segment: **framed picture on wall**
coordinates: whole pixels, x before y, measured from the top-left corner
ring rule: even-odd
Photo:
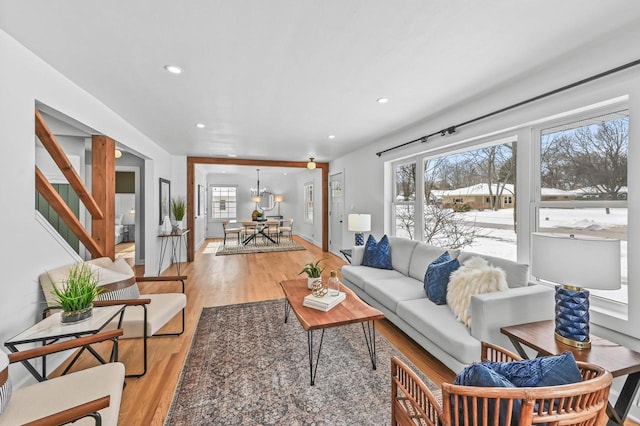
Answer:
[[[159,224],[161,225],[165,216],[170,216],[171,208],[170,185],[170,181],[162,178],[159,178]]]

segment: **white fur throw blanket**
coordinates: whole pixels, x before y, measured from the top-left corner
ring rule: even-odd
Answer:
[[[508,289],[505,271],[502,269],[491,265],[484,259],[478,256],[474,256],[469,259],[458,269],[451,274],[447,288],[447,303],[450,308],[456,315],[457,319],[470,328],[471,326],[471,318],[469,308],[470,300],[472,295],[499,291],[504,291]]]

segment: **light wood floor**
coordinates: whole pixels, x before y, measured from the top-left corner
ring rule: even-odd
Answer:
[[[215,256],[214,251],[206,244],[198,250],[194,263],[182,266],[181,272],[188,275],[187,288],[188,302],[185,333],[178,337],[160,337],[149,339],[150,358],[147,375],[138,379],[127,379],[122,399],[120,419],[120,425],[162,425],[172,400],[178,379],[192,340],[202,308],[217,306],[282,298],[283,294],[278,284],[281,280],[300,278],[298,273],[305,263],[322,259],[327,270],[340,268],[346,262],[342,258],[325,252],[301,239],[296,238],[297,242],[308,249],[303,251],[224,256]],[[437,383],[453,380],[455,374],[384,319],[376,328],[430,378]],[[120,344],[120,361],[124,362],[128,371],[140,368],[141,347],[138,339],[121,339]],[[179,323],[174,320],[164,330],[169,331],[179,329]],[[144,292],[152,292],[148,285],[142,288]],[[161,284],[165,289],[171,288],[171,284]],[[176,273],[169,269],[165,274]],[[627,421],[627,426],[635,424]],[[143,271],[137,268],[138,275]]]

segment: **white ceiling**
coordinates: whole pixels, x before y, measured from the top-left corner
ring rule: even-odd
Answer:
[[[0,27],[160,145],[175,155],[225,156],[231,153],[243,158],[297,160],[313,156],[319,161],[328,161],[501,84],[640,19],[640,3],[636,0],[480,0],[385,0],[114,0],[107,2],[80,0],[0,0]],[[177,77],[162,69],[167,63],[181,66],[185,72]],[[382,96],[390,99],[384,106],[375,101]],[[199,122],[206,124],[204,130],[194,127]]]

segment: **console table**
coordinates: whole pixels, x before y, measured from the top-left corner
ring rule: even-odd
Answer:
[[[581,349],[570,346],[557,341],[554,337],[555,324],[553,320],[548,320],[505,327],[501,327],[501,332],[507,336],[521,357],[528,360],[528,356],[522,346],[523,345],[537,351],[537,356],[557,355],[567,351],[572,352],[576,360],[591,363],[600,366],[606,370],[610,371],[613,377],[628,375],[614,407],[610,403],[606,411],[610,419],[607,425],[623,425],[636,394],[640,383],[640,353],[634,351],[623,346],[591,334],[591,348]]]
[[[170,243],[171,251],[171,264],[176,263],[177,275],[180,275],[180,262],[182,250],[182,245],[184,244],[186,254],[188,252],[187,243],[187,235],[189,232],[188,228],[183,230],[179,230],[166,235],[158,235],[158,237],[162,239],[160,251],[158,272],[158,276],[160,276],[162,269],[163,259]]]

